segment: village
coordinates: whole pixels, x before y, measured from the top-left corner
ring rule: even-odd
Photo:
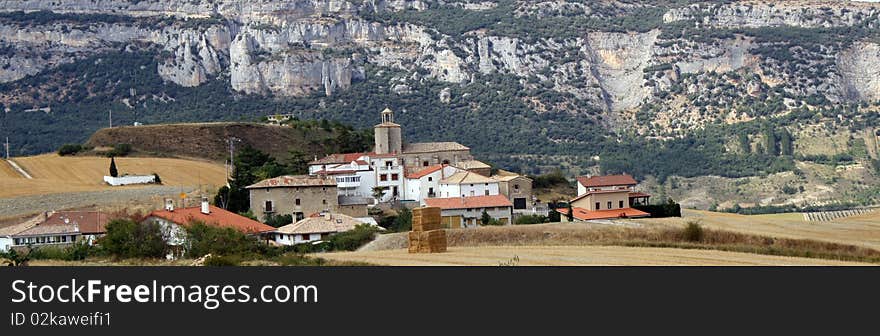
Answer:
[[[403,140],[402,126],[394,122],[394,112],[386,107],[379,115],[381,122],[374,126],[374,150],[361,153],[335,153],[313,159],[308,165],[308,174],[274,176],[246,186],[250,212],[248,216],[232,212],[210,202],[207,194],[194,201],[186,197],[163,199],[162,208],[151,211],[140,220],[141,224],[158,224],[164,240],[171,248],[166,257],[171,259],[184,255],[186,247],[186,227],[195,222],[220,228],[231,228],[267,244],[278,246],[319,243],[332,235],[352,230],[363,225],[381,230],[373,213],[398,209],[439,208],[439,227],[443,229],[462,229],[501,225],[512,225],[523,216],[539,218],[557,218],[562,222],[588,221],[648,217],[652,214],[636,208],[649,205],[650,195],[638,190],[638,182],[629,175],[585,176],[577,178],[577,196],[562,207],[539,200],[533,193],[532,179],[516,173],[495,168],[474,158],[468,147],[457,142],[434,142],[410,143]],[[48,211],[20,223],[2,228],[0,232],[0,251],[32,249],[47,246],[61,247],[79,243],[97,244],[113,214],[99,211],[58,211]],[[160,178],[158,174],[116,176],[116,162],[111,158],[111,176],[103,176],[107,185],[120,186],[156,183]],[[290,216],[290,223],[277,228],[263,223],[276,216]]]

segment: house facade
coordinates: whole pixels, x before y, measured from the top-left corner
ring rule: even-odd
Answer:
[[[317,241],[326,239],[329,236],[336,233],[348,231],[354,229],[357,225],[366,224],[366,223],[356,218],[347,215],[336,213],[324,213],[314,215],[291,224],[280,227],[273,232],[273,240],[276,244],[285,245],[292,245]]]
[[[338,198],[337,183],[334,177],[326,175],[287,175],[263,180],[247,187],[249,194],[251,211],[257,218],[264,219],[268,215],[292,215],[294,221],[303,219],[312,214],[327,211],[335,211],[338,206]]]
[[[49,214],[45,214],[30,227],[14,234],[9,235],[8,248],[27,246],[63,246],[79,242],[83,242],[91,245],[100,237],[106,233],[106,225],[109,221],[109,215],[105,213],[96,211],[62,211]]]
[[[499,193],[509,199],[513,203],[514,212],[523,211],[531,211],[535,205],[532,192],[532,179],[509,171],[499,170],[492,178],[498,181],[499,189]]]
[[[197,222],[212,226],[223,228],[231,228],[248,235],[263,236],[275,230],[273,227],[209,204],[207,199],[203,198],[200,206],[180,208],[176,209],[171,201],[166,201],[164,209],[151,212],[141,223],[156,223],[162,231],[163,238],[168,245],[172,246],[173,251],[169,258],[182,255],[185,249],[186,239],[186,227]]]
[[[638,183],[628,174],[602,176],[578,177],[578,196],[570,201],[573,212],[573,220],[586,220],[645,217],[650,215],[647,213],[631,207],[639,204],[647,204],[650,195],[634,190]],[[562,215],[563,221],[567,220],[568,209],[557,209]]]
[[[499,195],[499,185],[498,181],[492,178],[468,171],[460,171],[440,181],[440,193],[438,197],[448,198]]]
[[[491,217],[506,225],[511,224],[513,219],[512,203],[507,198],[502,195],[492,195],[488,196],[457,197],[445,198],[428,198],[423,201],[423,206],[436,207],[441,208],[441,223],[444,228],[470,228],[479,226],[481,223],[481,218],[484,211]]]

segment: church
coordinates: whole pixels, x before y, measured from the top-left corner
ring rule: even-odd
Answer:
[[[387,108],[380,113],[381,123],[374,126],[374,151],[366,153],[343,153],[331,154],[309,163],[309,174],[335,177],[340,197],[373,197],[374,188],[378,187],[385,191],[379,198],[381,202],[397,199],[404,199],[405,176],[435,165],[453,165],[474,160],[469,148],[456,142],[438,142],[404,143],[401,125],[394,122],[394,112]]]

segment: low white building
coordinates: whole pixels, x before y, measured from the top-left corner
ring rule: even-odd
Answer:
[[[492,218],[497,220],[503,224],[507,225],[512,223],[513,213],[513,205],[504,195],[491,195],[487,196],[458,197],[444,198],[428,198],[424,200],[422,205],[433,207],[437,207],[441,209],[441,222],[443,227],[448,228],[469,228],[481,225],[481,219],[484,211]]]
[[[465,171],[461,171],[441,180],[439,185],[440,191],[438,197],[446,198],[461,197],[486,196],[499,195],[499,185],[497,180],[473,172]]]
[[[155,183],[155,175],[125,175],[117,177],[109,176],[103,176],[104,182],[112,186],[132,185],[137,184],[148,184]]]
[[[437,164],[426,168],[414,173],[408,174],[404,183],[405,189],[404,199],[419,202],[427,198],[434,198],[440,196],[440,181],[459,172],[464,172],[460,169],[449,165]]]
[[[109,220],[109,214],[95,211],[60,211],[49,214],[45,214],[29,221],[32,225],[26,224],[27,228],[9,235],[4,243],[6,248],[20,246],[33,246],[68,245],[78,242],[84,242],[91,245],[106,232],[105,227]]]
[[[331,235],[336,233],[348,231],[353,229],[358,225],[367,224],[360,220],[346,215],[335,213],[324,213],[316,216],[303,219],[297,222],[280,227],[273,232],[273,239],[275,243],[282,245],[292,245],[317,241],[325,239]]]

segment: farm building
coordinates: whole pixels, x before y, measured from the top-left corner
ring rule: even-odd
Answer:
[[[490,195],[488,196],[474,196],[442,198],[429,198],[424,200],[424,205],[431,207],[437,207],[441,209],[442,223],[443,227],[448,228],[460,228],[475,227],[479,226],[482,215],[484,211],[491,217],[497,220],[503,224],[511,224],[513,216],[512,208],[513,204],[504,195]]]
[[[291,245],[322,240],[333,234],[348,231],[354,229],[357,225],[368,224],[360,220],[343,214],[333,213],[322,213],[301,220],[297,222],[280,227],[274,232],[274,242],[283,245]]]
[[[31,226],[19,232],[10,235],[11,247],[28,246],[70,245],[76,242],[83,242],[91,244],[106,232],[105,227],[109,220],[109,214],[95,211],[61,211],[53,213],[41,215]]]

